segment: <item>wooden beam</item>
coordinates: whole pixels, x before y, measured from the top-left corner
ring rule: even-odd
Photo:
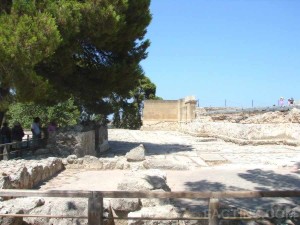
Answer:
[[[9,151],[10,147],[9,144],[5,144],[4,146],[3,153],[3,160],[9,160],[10,156],[9,158]]]
[[[91,225],[103,225],[103,198],[100,192],[93,192],[92,196],[89,197],[88,202],[88,224]]]
[[[28,217],[45,218],[65,218],[82,219],[88,219],[88,217],[86,216],[76,216],[60,215],[43,215],[27,214],[0,214],[0,217]]]
[[[137,192],[127,191],[104,191],[100,193],[102,193],[104,198],[184,198],[188,199],[203,198],[251,198],[274,197],[300,197],[300,191],[245,191],[211,192],[146,192],[141,191]]]
[[[193,199],[197,198],[201,199],[218,198],[251,198],[274,197],[300,197],[300,191],[294,191],[245,191],[211,192],[161,192],[139,191],[95,191],[98,193],[104,198],[161,198],[180,198]],[[92,196],[93,192],[91,191],[69,190],[70,191],[62,190],[39,191],[33,190],[7,189],[0,189],[0,196],[7,197],[36,197],[34,196],[43,197],[71,197],[88,198]]]
[[[0,189],[0,196],[5,197],[63,197],[82,198],[87,198],[91,196],[93,192],[89,191],[85,191],[71,190],[65,191],[67,190],[57,190],[43,191],[15,189]]]
[[[209,225],[218,225],[219,223],[219,200],[215,198],[211,198],[209,201]]]

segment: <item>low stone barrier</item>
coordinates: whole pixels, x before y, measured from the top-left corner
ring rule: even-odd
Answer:
[[[39,184],[44,181],[47,180],[56,174],[64,169],[64,166],[61,159],[54,157],[48,157],[50,158],[39,160],[19,160],[1,161],[0,164],[1,175],[0,180],[0,189],[31,189]]]

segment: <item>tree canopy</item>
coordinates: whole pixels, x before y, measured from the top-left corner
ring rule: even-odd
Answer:
[[[147,76],[143,75],[139,80],[137,86],[128,93],[130,94],[126,97],[119,96],[114,93],[111,97],[111,103],[113,107],[113,126],[117,128],[135,129],[139,129],[142,125],[142,116],[143,102],[147,99],[152,99],[154,100],[162,98],[156,96],[156,86]]]
[[[151,15],[149,10],[150,0],[29,0],[2,0],[0,4],[0,94],[1,102],[0,107],[6,107],[5,102],[10,101],[12,95],[18,101],[30,101],[48,103],[55,103],[73,97],[78,104],[96,113],[107,113],[109,104],[108,98],[113,93],[120,96],[125,96],[138,85],[139,80],[144,76],[138,63],[147,57],[146,49],[149,45],[149,41],[144,39],[147,27],[151,20]]]
[[[74,105],[73,99],[69,99],[65,101],[52,106],[48,106],[35,104],[31,103],[15,103],[10,105],[8,111],[6,115],[8,121],[10,125],[17,121],[26,129],[30,129],[34,117],[40,117],[41,121],[42,128],[48,125],[50,121],[53,121],[60,127],[68,126],[77,124],[80,114],[78,107]]]

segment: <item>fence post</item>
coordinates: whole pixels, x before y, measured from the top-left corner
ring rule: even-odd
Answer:
[[[30,142],[29,135],[27,135],[27,147],[29,150],[30,146]]]
[[[89,197],[88,202],[88,224],[91,225],[103,225],[103,197],[101,193],[102,192],[99,192],[93,191],[91,197]]]
[[[219,206],[219,199],[214,198],[210,198],[209,203],[209,225],[218,225],[219,223],[219,217],[218,219],[219,214],[218,210]]]
[[[3,151],[3,160],[9,160],[9,145],[5,144]]]

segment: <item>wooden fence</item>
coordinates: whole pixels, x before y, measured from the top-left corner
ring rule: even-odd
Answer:
[[[0,144],[0,160],[8,160],[17,156],[21,158],[24,152],[28,153],[28,152],[33,154],[34,150],[35,150],[39,147],[43,147],[45,144],[46,138],[42,138],[34,140],[34,139],[29,137],[29,135],[27,135],[27,137],[20,142],[14,142],[2,144]]]
[[[0,214],[0,217],[33,217],[56,218],[79,218],[88,219],[88,225],[103,225],[105,219],[148,220],[173,220],[177,221],[184,220],[208,220],[209,225],[218,225],[220,220],[253,220],[262,219],[261,217],[221,217],[219,209],[219,199],[226,198],[261,198],[266,197],[270,198],[281,197],[300,197],[300,191],[247,191],[225,192],[142,192],[114,191],[64,191],[60,190],[46,191],[18,190],[8,190],[2,189],[0,192],[0,196],[5,197],[53,197],[76,198],[88,198],[88,216],[83,216],[53,215],[39,215],[17,214]],[[103,218],[103,198],[158,198],[160,199],[164,198],[179,199],[177,198],[191,199],[209,199],[208,209],[209,208],[208,217],[173,218],[163,217],[146,217],[138,218],[134,217],[124,218]],[[266,216],[263,219],[268,219]]]

